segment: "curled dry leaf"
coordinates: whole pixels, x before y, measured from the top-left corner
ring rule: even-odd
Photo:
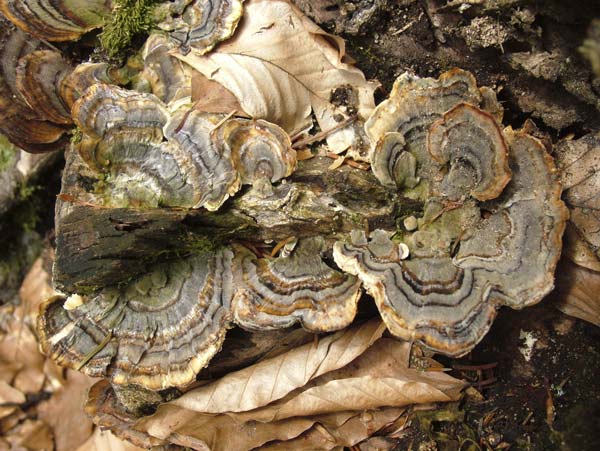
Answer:
[[[600,290],[600,274],[587,268],[575,264],[570,260],[563,258],[559,264],[557,272],[557,287],[552,296],[558,309],[568,315],[582,319],[600,327],[600,298],[598,294]]]
[[[106,450],[115,451],[145,451],[145,449],[136,446],[130,443],[120,439],[114,435],[109,431],[103,431],[97,428],[87,441],[76,449],[75,451],[108,451]]]
[[[465,383],[442,373],[424,373],[408,368],[409,344],[392,339],[380,338],[382,332],[381,323],[372,321],[325,338],[317,344],[308,344],[224,377],[220,380],[191,391],[175,401],[161,405],[156,414],[140,420],[134,427],[155,437],[196,449],[226,450],[239,451],[253,449],[274,440],[273,449],[331,449],[337,446],[351,446],[363,440],[385,424],[398,418],[402,412],[402,407],[410,404],[457,400]],[[309,439],[314,448],[295,446]],[[242,392],[241,398],[231,395]]]
[[[384,326],[378,321],[370,321],[360,326],[347,329],[326,337],[318,341],[301,346],[274,358],[260,362],[250,367],[227,375],[220,380],[187,393],[173,402],[177,406],[194,411],[210,413],[239,412],[250,410],[267,404],[283,397],[293,390],[303,386],[310,380],[324,373],[337,369],[353,360],[367,349],[384,332]]]
[[[86,441],[92,433],[93,425],[91,419],[84,415],[82,409],[88,391],[94,380],[81,373],[69,370],[66,375],[65,386],[53,393],[51,397],[37,406],[38,417],[51,427],[54,432],[55,440],[55,451],[71,451]]]
[[[373,92],[376,85],[367,81],[360,70],[344,62],[344,44],[340,39],[326,34],[285,0],[268,1],[262,0],[252,0],[244,4],[244,18],[233,38],[209,54],[201,56],[192,51],[186,55],[179,53],[174,54],[211,80],[219,82],[237,98],[244,112],[254,118],[265,119],[278,125],[291,135],[311,127],[311,109],[322,130],[329,130],[352,114],[366,118],[374,107]],[[358,128],[350,126],[329,135],[327,141],[332,151],[340,153],[355,144]],[[344,90],[348,105],[344,107],[336,106],[331,99],[337,89]],[[192,92],[193,100],[202,99],[204,92]]]
[[[593,135],[589,134],[577,140],[564,140],[557,146],[555,157],[558,163],[564,190],[563,197],[571,213],[570,217],[566,252],[567,256],[580,265],[596,271],[600,271],[600,192],[598,188],[600,181],[600,134]]]

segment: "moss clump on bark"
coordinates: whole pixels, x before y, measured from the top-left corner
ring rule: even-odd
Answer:
[[[135,38],[148,33],[154,25],[155,21],[153,14],[153,7],[157,0],[114,0],[114,5],[112,15],[110,21],[104,26],[102,31],[99,36],[100,42],[103,49],[109,57],[114,58],[122,56],[124,52],[131,44]]]

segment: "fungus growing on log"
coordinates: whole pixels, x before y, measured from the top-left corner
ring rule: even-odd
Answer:
[[[32,110],[38,112],[50,121],[59,124],[71,124],[72,120],[69,110],[59,95],[59,87],[62,81],[74,68],[56,51],[46,50],[37,50],[25,56],[19,60],[16,75],[16,86]]]
[[[231,266],[233,254],[229,250],[223,249],[217,252],[202,254],[182,260],[157,265],[153,270],[120,288],[107,288],[92,296],[81,305],[71,310],[63,308],[65,297],[52,298],[42,307],[38,328],[42,349],[61,365],[79,369],[88,375],[108,377],[116,384],[137,384],[152,390],[185,385],[194,380],[196,375],[220,349],[231,320],[230,305],[233,287]]]
[[[395,132],[389,132],[384,134],[376,144],[371,157],[371,167],[374,174],[383,185],[388,187],[409,188],[413,188],[419,183],[419,179],[416,175],[417,163],[415,156],[405,149],[406,143],[401,133]]]
[[[153,33],[148,38],[142,50],[142,56],[144,63],[144,69],[140,74],[140,81],[143,80],[149,85],[151,92],[159,98],[162,102],[168,103],[191,96],[191,84],[192,71],[190,67],[168,53],[176,46],[164,35],[159,33]]]
[[[27,151],[35,153],[53,151],[65,145],[64,134],[66,130],[62,125],[53,123],[46,117],[30,107],[17,84],[17,68],[22,60],[36,50],[44,48],[43,44],[20,30],[0,16],[0,132],[6,136],[12,143]],[[24,87],[29,90],[29,85]]]
[[[240,189],[242,183],[252,183],[256,177],[266,176],[274,182],[290,174],[295,167],[296,157],[288,136],[276,126],[267,122],[231,119],[221,114],[203,113],[184,105],[171,114],[167,106],[152,94],[139,93],[107,85],[94,85],[73,106],[72,115],[85,136],[77,146],[78,152],[91,169],[105,175],[103,183],[96,191],[104,194],[102,204],[106,206],[166,207],[205,208],[213,212]]]
[[[454,107],[443,115],[443,117],[431,125],[428,135],[428,150],[435,162],[442,166],[448,165],[441,181],[434,180],[435,188],[438,194],[456,201],[467,194],[478,200],[483,201],[498,197],[510,179],[510,172],[508,165],[507,147],[499,126],[490,114],[468,104],[463,103]]]
[[[59,93],[60,97],[69,110],[69,112],[76,100],[80,98],[89,87],[96,84],[124,84],[128,81],[127,70],[120,69],[105,63],[81,63],[75,67],[72,71],[61,80],[59,86]]]
[[[0,12],[18,27],[36,38],[51,41],[67,41],[76,40],[85,33],[102,25],[104,20],[110,13],[110,0],[7,0],[0,0]]]
[[[187,53],[191,50],[199,54],[207,53],[218,43],[232,36],[243,13],[242,0],[185,0],[180,2],[170,5],[169,18],[157,25],[162,29],[169,32],[170,39],[179,47],[182,53]]]
[[[327,332],[341,329],[349,325],[354,319],[357,303],[360,296],[360,282],[354,277],[335,270],[326,265],[320,254],[326,249],[322,237],[301,239],[289,256],[272,259],[256,257],[252,252],[241,246],[236,246],[234,265],[236,291],[232,302],[235,322],[246,329],[255,330],[265,330],[288,327],[300,322],[305,329],[316,332]]]
[[[240,174],[243,184],[252,184],[257,180],[264,178],[274,183],[290,175],[296,167],[296,152],[292,148],[289,136],[279,127],[264,120],[250,121],[242,119],[233,119],[222,125],[218,131],[219,137],[230,150],[234,163]]]
[[[500,305],[520,308],[536,303],[552,290],[554,272],[560,253],[567,212],[560,198],[561,190],[552,160],[538,140],[524,132],[502,131],[494,116],[464,102],[466,96],[477,101],[477,90],[471,77],[459,70],[441,75],[439,81],[400,78],[390,99],[378,107],[366,126],[371,135],[380,134],[398,148],[390,151],[378,141],[372,159],[374,173],[389,186],[403,187],[400,183],[405,175],[397,170],[398,160],[409,150],[416,156],[418,170],[428,188],[419,194],[425,203],[422,219],[417,221],[418,230],[402,232],[399,237],[409,247],[411,258],[402,261],[398,245],[382,230],[373,231],[370,238],[355,232],[349,242],[337,242],[334,246],[334,259],[342,270],[358,276],[374,299],[387,326],[394,335],[407,340],[417,340],[434,350],[456,356],[469,352],[486,334]],[[419,88],[400,98],[397,91],[409,83]]]

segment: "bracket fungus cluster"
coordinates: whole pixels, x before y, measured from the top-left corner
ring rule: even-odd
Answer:
[[[442,75],[438,80],[401,77],[396,83],[390,98],[377,107],[365,127],[375,143],[372,156],[375,175],[387,186],[393,179],[399,189],[410,188],[409,194],[424,201],[424,210],[416,231],[400,230],[393,241],[384,231],[376,230],[369,237],[355,232],[347,242],[336,242],[333,257],[340,268],[359,277],[367,290],[374,298],[386,324],[393,334],[405,340],[417,340],[434,350],[452,355],[461,355],[472,349],[487,332],[500,305],[521,308],[539,301],[553,288],[553,275],[560,252],[567,211],[560,198],[561,191],[553,161],[539,140],[523,132],[501,129],[495,117],[484,110],[484,103],[471,75],[455,70]],[[401,260],[398,241],[409,247],[411,258]]]
[[[173,2],[167,6],[169,18],[158,25],[162,30],[168,31],[170,40],[179,47],[184,54],[193,49],[195,53],[203,54],[209,51],[219,42],[231,37],[242,15],[242,6],[243,0],[184,0]]]
[[[239,190],[242,183],[252,184],[256,179],[264,178],[275,182],[291,174],[296,164],[296,156],[287,135],[275,125],[263,121],[229,118],[221,114],[202,113],[185,104],[172,113],[154,94],[140,93],[103,84],[91,86],[75,104],[72,111],[75,122],[83,132],[83,137],[77,148],[82,159],[103,183],[98,185],[95,195],[102,194],[97,201],[106,206],[168,207],[203,208],[214,211]]]
[[[54,269],[55,283],[67,293],[46,302],[40,314],[39,333],[43,350],[60,363],[120,385],[137,384],[153,391],[190,384],[222,346],[228,329],[237,325],[252,332],[299,325],[314,333],[335,331],[353,323],[362,286],[373,298],[391,334],[449,355],[461,355],[472,349],[487,332],[501,304],[518,309],[537,302],[551,290],[567,215],[553,161],[540,141],[524,132],[502,127],[502,108],[491,89],[478,87],[471,73],[456,68],[435,79],[401,75],[388,98],[377,107],[364,125],[363,159],[370,160],[371,172],[346,167],[327,170],[327,158],[299,162],[289,136],[279,125],[238,113],[208,112],[191,102],[193,70],[184,54],[201,56],[232,35],[242,15],[242,0],[185,0],[159,3],[156,12],[161,18],[143,46],[136,62],[117,67],[104,63],[74,63],[45,41],[73,40],[104,23],[112,3],[106,0],[88,2],[0,0],[0,40],[0,131],[24,149],[36,152],[66,147],[66,132],[75,125],[79,133],[66,150],[66,165],[56,216],[57,256]],[[277,243],[288,243],[279,255]],[[360,118],[351,127],[362,127]]]

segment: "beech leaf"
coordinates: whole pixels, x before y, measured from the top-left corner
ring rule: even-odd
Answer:
[[[557,147],[555,156],[559,165],[564,192],[563,197],[571,213],[570,226],[567,232],[567,238],[566,254],[574,261],[580,265],[598,271],[600,270],[600,192],[598,188],[600,181],[600,135],[593,135],[589,134],[577,140],[564,140]]]
[[[556,289],[553,293],[553,297],[556,301],[557,308],[567,315],[573,316],[582,319],[600,327],[600,298],[598,294],[600,291],[600,273],[588,269],[577,265],[564,258],[560,263],[557,272],[557,278]]]
[[[312,127],[311,109],[322,130],[329,130],[355,112],[364,120],[374,107],[373,91],[379,84],[367,81],[360,70],[344,61],[345,48],[341,39],[327,34],[296,9],[288,0],[252,0],[244,3],[244,16],[233,38],[222,44],[209,54],[201,55],[190,52],[186,56],[174,50],[174,56],[187,63],[206,77],[221,84],[236,97],[244,112],[253,118],[264,119],[277,124],[291,135]],[[349,148],[356,140],[358,127],[349,126],[330,135],[327,139],[328,145],[333,152],[339,153]],[[336,106],[331,100],[333,92],[339,88],[347,91],[345,97],[350,106]],[[199,100],[205,93],[192,90],[192,100]]]
[[[382,338],[378,322],[372,321],[325,338],[317,344],[306,345],[238,372],[237,377],[225,376],[220,380],[188,392],[185,397],[160,406],[154,415],[140,419],[134,428],[151,436],[194,449],[218,451],[244,451],[270,444],[264,449],[333,449],[338,446],[351,446],[365,439],[385,424],[398,418],[404,406],[458,400],[465,383],[440,372],[422,372],[408,367],[410,344],[393,339]],[[303,385],[299,378],[293,385],[282,378],[290,390],[284,397],[260,396],[246,404],[250,410],[233,412],[220,409],[223,413],[216,414],[213,398],[229,394],[236,409],[240,407],[238,399],[240,373],[251,380],[261,373],[267,376],[264,365],[273,366],[277,375],[283,369],[311,375]],[[360,338],[363,351],[351,359],[340,348],[351,347]],[[322,364],[314,366],[314,354],[320,355],[320,347],[326,345],[328,351],[319,358]],[[200,406],[209,406],[210,411],[199,411]],[[299,362],[300,358],[309,361],[309,365]],[[258,398],[266,404],[259,405]],[[331,341],[325,341],[331,337],[337,337]],[[255,387],[254,381],[247,387]],[[311,346],[315,351],[307,352]],[[303,371],[310,366],[311,371]]]
[[[275,357],[227,375],[215,382],[198,388],[189,392],[171,403],[190,410],[208,413],[241,412],[257,408],[283,397],[293,390],[303,386],[310,380],[325,373],[343,367],[361,354],[381,336],[386,328],[381,321],[370,321],[357,327],[349,328],[319,340],[311,342]]]

